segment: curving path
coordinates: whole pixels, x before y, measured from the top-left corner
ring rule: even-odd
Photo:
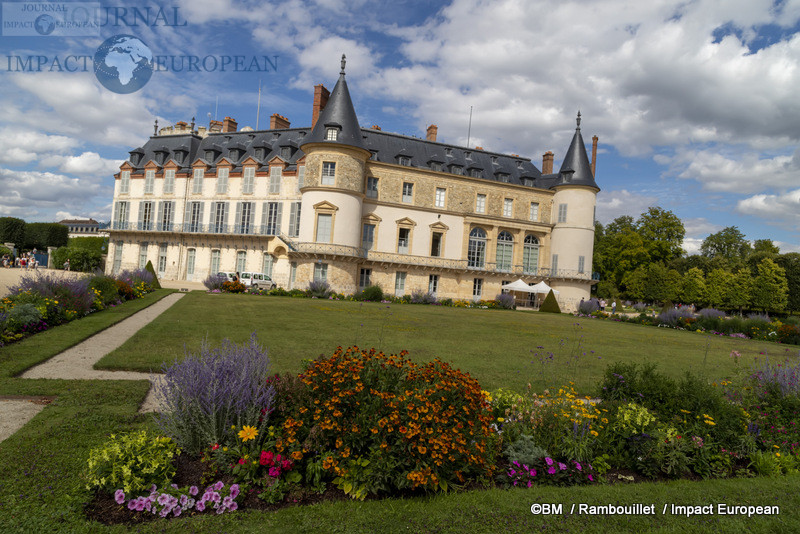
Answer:
[[[161,380],[161,376],[138,372],[94,370],[93,366],[104,356],[122,345],[139,330],[154,320],[186,294],[184,293],[173,293],[115,325],[94,335],[75,346],[30,369],[18,377],[25,379],[64,379],[87,380],[150,380],[151,388],[140,409],[140,413],[157,411],[158,406],[155,396],[155,385]],[[0,399],[0,442],[15,432],[40,411],[44,406],[29,400]]]

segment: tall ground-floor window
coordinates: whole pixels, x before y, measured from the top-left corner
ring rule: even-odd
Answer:
[[[289,289],[293,289],[296,282],[297,264],[296,262],[291,262],[290,264],[290,268]]]
[[[395,296],[400,297],[405,294],[406,272],[397,272],[395,282]]]
[[[484,230],[480,228],[474,228],[470,233],[468,244],[467,258],[468,260],[468,267],[479,268],[483,268],[485,263],[486,243],[486,234]]]
[[[115,247],[113,261],[113,273],[115,274],[119,273],[121,268],[122,253],[123,241],[118,241],[115,243]]]
[[[187,249],[187,270],[186,277],[187,281],[193,280],[194,272],[195,269],[196,251],[195,249]]]
[[[167,264],[167,244],[161,243],[159,247],[158,272],[159,276],[163,276],[165,272]]]
[[[498,234],[496,252],[496,268],[500,271],[510,271],[512,266],[513,250],[513,238],[509,232],[503,231]]]
[[[324,263],[316,263],[314,267],[314,276],[313,280],[316,282],[327,282],[327,271],[328,265]]]
[[[473,298],[478,299],[482,296],[482,293],[483,279],[479,278],[475,278],[473,281]]]
[[[523,249],[523,272],[527,274],[536,274],[538,270],[539,252],[539,241],[534,235],[527,235],[524,240]]]
[[[271,279],[273,269],[274,259],[272,255],[266,253],[263,255],[262,268],[262,273],[270,277]]]
[[[371,269],[361,268],[360,270],[359,283],[359,287],[362,289],[370,286],[371,273]]]
[[[236,268],[236,272],[240,273],[246,271],[246,255],[247,255],[246,251],[238,251],[237,254]]]
[[[429,285],[428,292],[434,295],[436,295],[438,291],[438,289],[439,275],[429,275]]]
[[[220,270],[220,250],[211,250],[211,262],[210,271],[212,275],[216,275]]]
[[[145,242],[140,244],[139,265],[139,269],[145,269],[147,262],[148,247],[148,243]]]

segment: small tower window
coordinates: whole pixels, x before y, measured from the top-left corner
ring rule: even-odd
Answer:
[[[338,130],[339,129],[331,127],[327,128],[326,140],[331,141],[337,141],[338,139]]]

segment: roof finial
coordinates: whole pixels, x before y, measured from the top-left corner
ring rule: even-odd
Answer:
[[[577,128],[575,129],[580,129],[581,117],[580,109],[577,114],[577,118],[576,123],[577,121]]]
[[[191,133],[194,133],[195,127],[195,117],[192,117],[190,129]]]
[[[345,75],[345,70],[346,58],[345,54],[342,54],[341,63],[341,69],[340,73],[341,75]]]
[[[154,136],[157,135],[158,129],[158,121],[156,117],[154,124]]]

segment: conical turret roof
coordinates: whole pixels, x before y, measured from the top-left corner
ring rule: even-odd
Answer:
[[[345,56],[343,53],[339,79],[336,84],[310,135],[304,140],[303,145],[311,143],[326,143],[344,145],[365,149],[360,128],[345,78]],[[337,140],[328,140],[328,127],[337,129]]]
[[[580,112],[578,112],[577,119],[577,125],[575,133],[563,161],[559,174],[559,179],[555,185],[580,185],[593,187],[599,189],[595,181],[590,162],[581,133],[580,125],[581,117]]]

